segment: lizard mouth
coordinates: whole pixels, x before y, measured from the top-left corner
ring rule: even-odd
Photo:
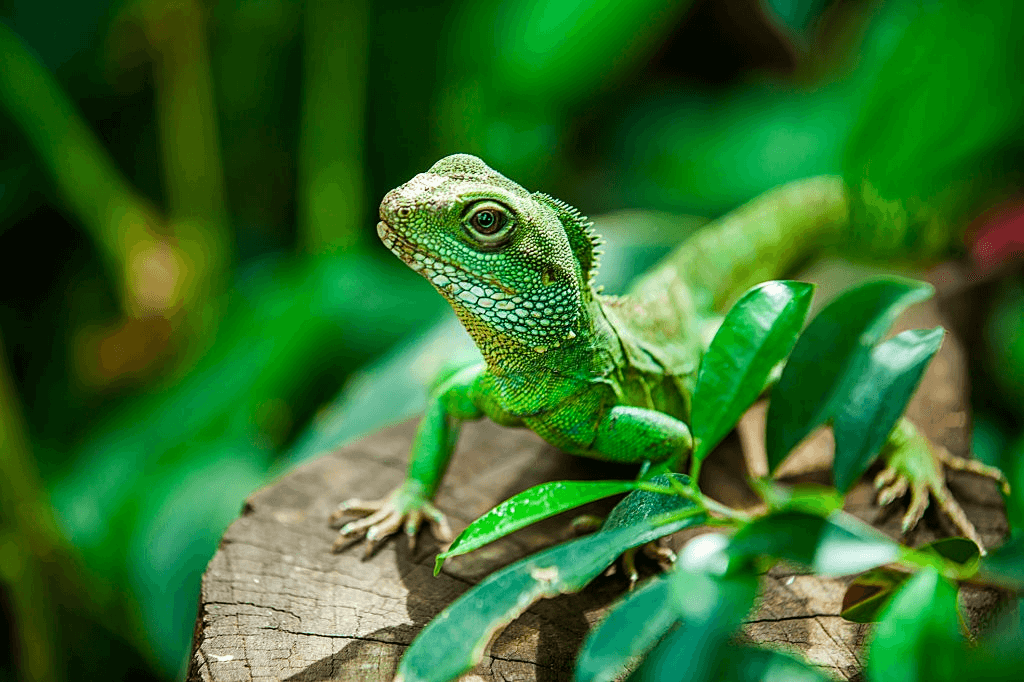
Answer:
[[[384,246],[415,270],[415,265],[423,265],[413,258],[417,251],[413,244],[404,238],[399,236],[396,231],[383,221],[377,223],[377,233]]]
[[[451,280],[471,281],[476,277],[466,269],[447,263],[443,263],[419,249],[416,245],[400,235],[383,220],[377,223],[377,233],[385,247],[398,257],[412,269],[428,279],[439,291],[453,302],[463,303],[455,298],[462,289]],[[508,297],[515,296],[514,292],[495,278],[494,281],[488,281],[489,285],[495,287]],[[456,273],[461,273],[462,277],[456,277]]]

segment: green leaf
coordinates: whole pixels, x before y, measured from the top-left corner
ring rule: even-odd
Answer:
[[[798,340],[772,396],[767,415],[766,446],[770,470],[777,468],[789,452],[814,429],[834,415],[836,402],[849,392],[849,384],[858,377],[871,348],[882,336],[903,309],[930,296],[934,290],[929,284],[902,278],[892,277],[872,280],[847,290],[821,311],[813,320]]]
[[[695,439],[694,460],[701,461],[734,426],[742,414],[760,395],[772,370],[792,349],[809,309],[813,292],[813,285],[801,282],[774,281],[761,284],[751,289],[729,310],[701,362],[692,401],[691,430]]]
[[[871,349],[865,369],[856,377],[856,382],[838,405],[834,416],[835,454],[833,474],[836,487],[844,493],[848,491],[875,459],[917,387],[929,362],[939,349],[945,332],[941,326],[930,330],[908,330]]]
[[[902,586],[883,611],[869,646],[867,672],[872,682],[918,682],[922,680],[957,680],[957,655],[961,641],[955,588],[943,579],[934,567],[926,567]]]
[[[844,512],[835,512],[826,518],[801,511],[787,511],[770,514],[755,520],[739,530],[729,545],[730,564],[734,567],[746,564],[756,557],[767,557],[790,560],[809,566],[819,575],[844,575],[856,573],[894,561],[899,558],[900,548],[896,543],[873,528]]]
[[[657,577],[627,595],[611,609],[605,618],[591,630],[584,643],[577,664],[574,679],[578,682],[610,682],[618,677],[632,659],[651,649],[678,620],[680,616],[679,610],[670,605],[672,586],[668,579]]]
[[[970,568],[977,565],[980,559],[980,549],[974,542],[966,538],[958,537],[953,537],[937,540],[922,546],[917,551],[933,555],[962,567]]]
[[[867,572],[856,578],[848,587],[843,599],[840,616],[850,621],[861,623],[876,622],[880,612],[892,595],[910,576],[906,573],[884,568],[878,568]]]
[[[607,531],[643,523],[648,518],[678,510],[694,504],[677,496],[641,489],[631,493],[613,508],[602,526],[602,530]],[[654,476],[647,483],[656,486],[663,486],[667,489],[674,485],[685,487],[690,486],[690,478],[684,474],[670,473]]]
[[[724,666],[715,679],[726,680],[733,682],[832,682],[829,678],[805,662],[779,652],[744,646],[727,647],[727,654],[723,656]]]
[[[982,559],[979,566],[979,572],[984,578],[1005,586],[1020,590],[1024,588],[1024,535],[1017,535]]]
[[[725,576],[718,576],[698,571],[676,570],[669,576],[672,596],[670,604],[678,609],[680,622],[646,658],[641,665],[629,679],[642,681],[683,680],[695,682],[713,679],[714,672],[722,665],[726,642],[737,629],[753,603],[757,586],[756,576],[751,572],[742,572]]]
[[[604,529],[594,534],[559,545],[526,558],[492,574],[470,589],[438,615],[420,632],[403,657],[396,680],[407,682],[450,680],[465,672],[479,661],[488,642],[495,631],[513,620],[538,599],[578,591],[599,574],[624,551],[707,520],[704,511],[685,498],[636,490],[620,502],[611,514],[621,521],[611,528],[607,521]],[[671,506],[671,511],[643,517],[631,511],[615,514],[620,507],[637,510],[636,500],[656,495],[664,501],[660,508]]]
[[[448,550],[439,554],[435,561],[434,575],[439,573],[445,559],[470,552],[528,525],[562,512],[596,500],[635,489],[639,483],[632,481],[558,481],[537,485],[502,502],[471,523],[454,541]]]

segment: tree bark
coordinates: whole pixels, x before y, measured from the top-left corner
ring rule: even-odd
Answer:
[[[431,576],[437,543],[424,531],[418,548],[411,552],[403,538],[390,541],[366,561],[359,545],[335,555],[330,549],[337,532],[327,527],[327,517],[343,498],[381,498],[401,482],[415,423],[406,421],[305,464],[250,497],[240,518],[229,527],[204,576],[188,680],[390,680],[406,647],[428,621],[487,573],[569,536],[567,514],[523,530],[495,544],[447,562],[440,576]],[[532,485],[551,480],[633,477],[634,469],[567,456],[529,432],[482,422],[467,425],[437,500],[457,531],[496,503]],[[837,680],[860,679],[869,627],[845,621],[839,615],[843,594],[852,578],[821,578],[781,564],[763,576],[761,596],[743,629],[741,639],[799,654]],[[598,578],[581,593],[541,601],[502,631],[490,645],[482,661],[465,680],[570,680],[575,656],[588,629],[628,587],[622,572]],[[969,443],[965,356],[957,339],[948,336],[907,413],[924,431],[955,454],[966,455]],[[728,505],[750,508],[758,503],[746,484],[745,456],[757,470],[758,422],[764,411],[755,405],[737,434],[730,436],[705,464],[701,480],[704,491]],[[992,481],[953,471],[948,484],[989,547],[998,546],[1007,529],[1001,496]],[[906,501],[897,502],[890,511],[876,508],[869,476],[848,497],[847,509],[897,538]],[[822,471],[831,455],[830,434],[813,437],[789,468],[791,480],[829,481]],[[950,523],[930,508],[919,527],[903,540],[913,546],[956,533]],[[962,591],[962,600],[975,627],[990,613],[999,595],[992,590]],[[937,304],[918,306],[902,319],[900,328],[935,326],[942,321]],[[701,530],[689,530],[669,539],[676,549]],[[596,504],[576,513],[603,513],[611,506]],[[650,575],[657,570],[651,563],[640,565]]]

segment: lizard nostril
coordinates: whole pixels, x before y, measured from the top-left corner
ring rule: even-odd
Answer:
[[[411,208],[405,206],[401,206],[396,209],[396,215],[401,218],[408,218],[411,214]]]

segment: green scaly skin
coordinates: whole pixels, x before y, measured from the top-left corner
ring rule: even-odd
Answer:
[[[451,155],[384,196],[377,231],[385,246],[431,282],[451,305],[481,352],[485,363],[460,370],[434,391],[414,442],[406,481],[386,499],[372,502],[348,499],[330,518],[333,525],[352,512],[369,516],[342,526],[336,549],[365,533],[368,552],[404,525],[411,542],[425,519],[441,539],[452,539],[445,518],[431,503],[449,462],[461,422],[485,416],[504,426],[526,426],[555,446],[576,455],[642,465],[645,477],[682,466],[691,449],[690,399],[701,354],[727,304],[752,285],[781,275],[852,234],[848,194],[840,178],[824,177],[798,181],[772,191],[705,228],[635,282],[625,297],[600,296],[591,285],[597,265],[599,240],[587,219],[573,208],[545,194],[529,192],[471,155]],[[980,545],[978,535],[946,488],[940,459],[905,418],[890,437],[889,468],[879,478],[883,499],[911,490],[915,502],[904,521],[907,527],[917,524],[931,491],[960,528]],[[949,247],[949,239],[934,229],[923,242],[937,255]],[[882,234],[875,242],[902,245],[900,235]],[[997,473],[972,464],[969,468],[989,476]]]

